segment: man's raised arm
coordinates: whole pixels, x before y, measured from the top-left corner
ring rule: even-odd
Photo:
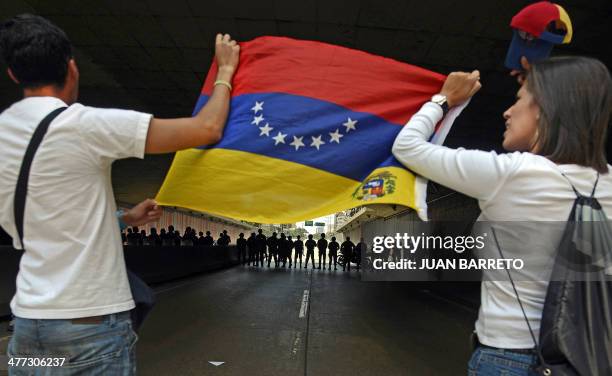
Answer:
[[[223,35],[217,34],[216,39],[215,56],[218,67],[216,82],[211,95],[205,106],[193,117],[170,119],[161,119],[153,118],[150,123],[146,142],[145,153],[150,154],[167,153],[199,146],[214,144],[220,140],[228,117],[232,78],[238,66],[240,46],[227,34]]]

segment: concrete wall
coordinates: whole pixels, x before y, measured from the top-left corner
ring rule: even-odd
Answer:
[[[196,230],[196,233],[210,231],[212,236],[216,241],[223,230],[227,230],[229,237],[230,235],[232,245],[236,243],[239,233],[244,233],[246,238],[250,237],[250,232],[257,232],[249,226],[240,224],[236,221],[223,219],[208,215],[188,212],[171,208],[164,207],[162,217],[157,221],[139,227],[139,230],[145,230],[148,236],[151,228],[156,228],[159,235],[161,228],[167,229],[169,225],[173,225],[176,231],[179,231],[180,235],[183,236],[186,226]],[[118,204],[118,208],[126,210],[130,207],[126,205]]]
[[[124,248],[124,255],[128,268],[138,275],[149,284],[167,281],[191,275],[197,273],[230,266],[238,263],[238,253],[236,247],[232,246],[228,247],[133,247],[129,246]],[[15,283],[22,251],[17,251],[9,246],[0,246],[0,317],[7,316],[11,313],[9,304],[15,292]]]
[[[182,247],[140,247],[126,246],[124,252],[126,263],[129,269],[138,275],[148,283],[159,283],[191,275],[197,273],[226,267],[238,263],[238,252],[236,246],[222,247],[203,247],[199,246],[193,247],[188,246]]]

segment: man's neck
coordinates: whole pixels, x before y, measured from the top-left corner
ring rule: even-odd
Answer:
[[[49,85],[35,88],[28,88],[24,89],[23,93],[25,98],[32,97],[53,97],[57,98],[61,100],[65,103],[69,103],[70,100],[65,90],[61,89],[54,85]]]

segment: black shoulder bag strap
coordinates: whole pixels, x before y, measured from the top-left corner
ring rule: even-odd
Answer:
[[[25,153],[19,173],[14,196],[14,215],[16,227],[22,249],[25,251],[23,239],[24,235],[24,216],[30,170],[34,157],[52,121],[68,107],[60,107],[47,115],[39,124],[33,134]]]
[[[25,247],[23,241],[24,231],[24,216],[30,170],[35,155],[52,121],[68,107],[61,107],[51,112],[40,122],[35,131],[26,150],[17,181],[14,199],[14,212],[15,222],[21,245],[25,252]],[[155,304],[154,292],[138,277],[133,273],[127,270],[128,279],[133,297],[136,303],[136,308],[131,311],[131,315],[133,323],[133,328],[137,331],[148,314]]]

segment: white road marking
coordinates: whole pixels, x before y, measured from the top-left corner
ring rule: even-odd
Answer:
[[[304,290],[304,292],[300,310],[299,317],[300,318],[304,318],[306,315],[308,309],[309,297],[309,290]]]
[[[209,361],[209,363],[213,365],[218,367],[219,366],[225,363],[226,362],[214,361]]]
[[[292,353],[294,355],[296,355],[299,349],[301,338],[301,332],[297,332],[297,334],[293,344]]]

